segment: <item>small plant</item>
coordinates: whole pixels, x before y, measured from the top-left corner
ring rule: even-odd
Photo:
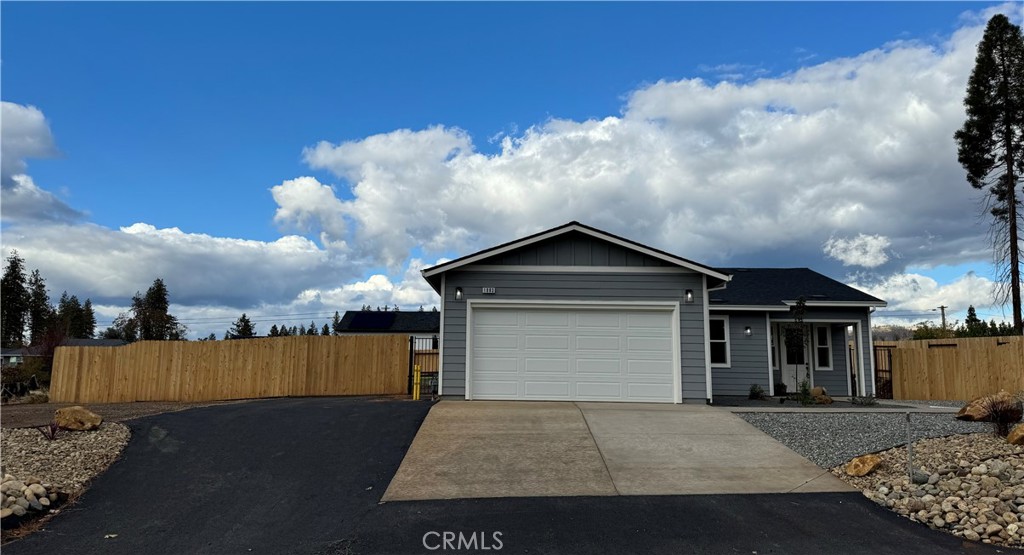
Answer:
[[[781,383],[776,383],[774,387],[776,395],[784,396],[787,395],[787,384],[779,382]]]
[[[55,422],[51,422],[51,423],[45,426],[41,426],[37,427],[37,428],[43,436],[45,438],[50,441],[55,440],[58,436],[61,429],[59,425]]]
[[[1022,417],[1022,403],[1014,396],[1000,394],[996,395],[990,396],[983,401],[985,410],[989,416],[987,420],[992,423],[994,433],[1001,437],[1006,437],[1015,424],[1021,421]]]
[[[799,400],[801,404],[805,406],[809,405],[814,404],[814,400],[811,394],[811,389],[808,380],[802,380],[799,385],[799,390],[797,394],[797,400]]]
[[[766,399],[766,394],[764,390],[760,385],[756,384],[751,384],[748,395],[748,399],[755,400],[762,400]]]
[[[877,400],[872,394],[867,396],[855,396],[851,397],[851,403],[855,405],[864,406],[874,406],[878,404]]]

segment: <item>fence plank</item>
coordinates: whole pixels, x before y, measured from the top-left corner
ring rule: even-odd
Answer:
[[[1013,392],[1024,391],[1024,337],[994,337],[930,340],[915,340],[875,343],[893,347],[893,398],[908,400],[964,400],[993,393],[1001,389]]]
[[[364,336],[310,336],[197,342],[143,341],[120,347],[59,347],[55,353],[50,395],[54,402],[96,403],[143,401],[200,401],[291,396],[405,394],[408,373],[409,343],[407,335],[368,335]]]

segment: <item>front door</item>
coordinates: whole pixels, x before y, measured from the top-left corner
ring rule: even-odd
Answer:
[[[802,327],[805,333],[801,333],[801,327],[794,324],[781,325],[782,344],[781,369],[782,381],[786,386],[789,393],[797,392],[801,381],[807,378],[806,363],[808,359],[808,351],[807,344],[810,340],[806,326]]]

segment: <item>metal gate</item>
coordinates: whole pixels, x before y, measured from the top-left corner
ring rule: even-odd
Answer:
[[[873,347],[873,352],[875,368],[875,397],[883,399],[893,399],[892,379],[893,375],[892,360],[892,352],[893,346],[876,346]]]
[[[418,367],[421,375],[420,382],[420,392],[421,398],[430,398],[437,395],[438,391],[439,359],[439,340],[438,336],[428,337],[422,337],[410,336],[410,345],[409,376],[408,387],[409,393],[412,394],[413,388],[414,373]]]

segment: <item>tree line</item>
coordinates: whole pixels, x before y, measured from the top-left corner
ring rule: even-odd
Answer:
[[[972,304],[968,309],[964,322],[956,321],[945,327],[925,321],[917,324],[912,327],[895,325],[873,326],[872,331],[874,340],[893,341],[912,339],[917,340],[1007,336],[1016,335],[1013,324],[1005,322],[997,323],[994,319],[986,322],[978,317],[975,309]]]
[[[95,335],[96,321],[91,299],[87,298],[83,302],[76,296],[63,292],[56,306],[51,303],[45,280],[37,268],[27,275],[25,261],[15,249],[7,258],[0,283],[0,344],[5,348],[16,348],[26,346],[49,346],[54,349],[66,338],[91,338]]]
[[[323,336],[340,335],[342,330],[340,313],[336,311],[330,323],[324,323],[320,328],[312,319],[308,328],[303,323],[298,326],[272,325],[268,332],[266,337],[311,336]],[[224,340],[237,339],[243,339],[259,337],[255,326],[247,314],[243,313],[224,334]],[[205,340],[216,340],[216,335],[211,333]]]

